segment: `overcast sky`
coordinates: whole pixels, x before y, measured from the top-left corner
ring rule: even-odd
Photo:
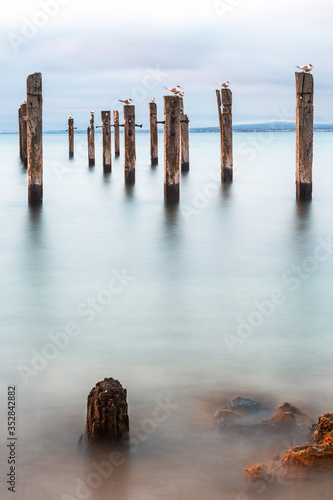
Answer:
[[[26,92],[26,78],[30,73],[39,72],[43,73],[44,130],[66,130],[68,114],[73,114],[77,128],[86,128],[89,121],[89,109],[95,109],[97,124],[101,110],[123,109],[117,100],[131,97],[136,106],[137,123],[148,124],[148,100],[155,96],[158,107],[159,118],[163,120],[163,104],[164,86],[182,85],[185,91],[184,104],[192,127],[217,126],[216,84],[226,80],[230,81],[233,94],[233,123],[250,123],[279,120],[294,120],[295,110],[294,65],[313,64],[315,81],[315,122],[333,123],[332,60],[333,37],[332,33],[333,7],[332,0],[182,0],[172,3],[149,0],[12,0],[7,2],[0,19],[1,35],[0,55],[2,68],[1,91],[2,101],[0,132],[17,131],[17,109]]]

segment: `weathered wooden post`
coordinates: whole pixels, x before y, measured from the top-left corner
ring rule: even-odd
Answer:
[[[179,170],[180,156],[180,114],[181,98],[177,96],[164,96],[164,112],[165,116],[164,137],[164,198],[165,202],[179,202],[179,182],[180,174]]]
[[[231,182],[233,179],[233,143],[232,120],[232,93],[230,89],[221,89],[222,99],[222,172],[221,174],[222,182]]]
[[[149,113],[150,135],[150,147],[151,165],[154,166],[158,164],[158,139],[157,116],[157,104],[154,102],[149,102]]]
[[[71,115],[68,118],[68,131],[69,151],[69,157],[71,160],[74,156],[74,120]]]
[[[135,138],[135,105],[124,105],[123,110],[124,108],[124,160],[125,182],[126,184],[130,185],[135,183],[135,161],[136,157]]]
[[[295,72],[296,82],[296,96],[297,100],[296,113],[296,196],[297,200],[303,201],[312,199],[312,174],[313,152],[313,131],[314,109],[313,103],[314,85],[313,75],[308,73]]]
[[[89,168],[90,167],[95,166],[95,136],[94,115],[94,111],[90,111],[91,115],[90,121],[90,125],[87,129],[88,149]]]
[[[27,168],[27,161],[28,163],[27,156],[27,104],[28,103],[24,102],[21,106],[21,130],[22,150],[22,154],[21,159],[24,167]]]
[[[110,173],[112,168],[111,155],[111,116],[110,111],[101,111],[102,129],[102,135],[103,157],[103,169],[104,173]]]
[[[223,127],[222,116],[222,112],[221,108],[222,106],[220,89],[217,89],[216,92],[217,101],[218,109],[219,126],[220,142],[220,151],[221,167],[221,171],[222,173],[223,163],[223,138],[222,131]]]
[[[188,172],[189,170],[189,123],[188,116],[184,112],[183,99],[181,99],[181,105],[180,130],[181,152],[181,172]]]
[[[128,442],[129,428],[129,424],[127,400],[127,391],[122,386],[119,381],[112,378],[105,378],[104,380],[96,384],[89,394],[87,400],[87,415],[85,432],[83,442],[86,445],[92,445],[98,443],[120,443],[124,444]]]
[[[38,204],[42,203],[43,197],[43,149],[42,126],[42,73],[35,73],[27,77],[27,141],[28,175],[28,200],[30,204]]]
[[[22,149],[22,113],[21,104],[18,110],[18,122],[19,140],[19,152],[20,158],[22,161],[23,156]]]
[[[120,155],[120,148],[119,129],[119,112],[116,110],[113,111],[114,123],[114,141],[115,153],[115,157],[119,157]]]

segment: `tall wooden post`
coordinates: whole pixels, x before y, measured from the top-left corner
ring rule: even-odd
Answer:
[[[21,156],[22,162],[24,167],[27,168],[27,161],[28,163],[27,154],[27,104],[24,102],[21,106],[21,128],[22,150],[22,158]]]
[[[119,157],[120,155],[120,148],[119,129],[119,112],[116,110],[113,111],[114,123],[114,141],[115,153],[115,157]]]
[[[154,102],[149,102],[149,112],[150,134],[150,147],[151,165],[154,166],[158,164],[158,139],[157,116],[157,104]]]
[[[222,170],[221,174],[222,182],[231,182],[233,179],[233,143],[232,120],[232,93],[230,89],[221,89],[222,99]]]
[[[223,135],[222,131],[223,127],[222,116],[222,112],[221,108],[222,106],[220,89],[216,89],[216,93],[218,109],[219,126],[220,142],[220,151],[221,167],[221,171],[222,173],[223,163]]]
[[[314,85],[313,75],[309,73],[305,73],[295,72],[296,82],[296,97],[297,101],[296,112],[296,198],[301,201],[312,199],[312,174],[313,152],[313,131],[314,109],[313,103]]]
[[[94,112],[91,112],[90,126],[87,129],[88,149],[89,168],[90,167],[95,166],[95,135],[94,116]]]
[[[164,198],[165,202],[179,202],[179,182],[180,174],[179,170],[180,154],[180,114],[181,98],[177,96],[164,96],[164,112],[165,116],[164,137]]]
[[[28,169],[28,200],[30,204],[38,204],[42,203],[43,197],[43,150],[42,127],[42,73],[35,73],[27,77],[27,147]]]
[[[74,156],[74,119],[70,117],[68,119],[68,131],[69,151],[69,157],[71,160]]]
[[[110,173],[112,168],[111,157],[111,115],[110,111],[101,111],[102,129],[102,135],[103,157],[103,169],[104,173]]]
[[[181,109],[180,126],[181,158],[181,172],[188,172],[189,170],[189,123],[188,116],[184,112],[183,99],[181,99],[181,103],[180,105]]]
[[[131,105],[124,105],[123,109],[124,109],[124,161],[125,181],[126,184],[135,184],[135,160],[136,156],[135,139],[135,106]]]
[[[22,149],[22,113],[21,104],[18,110],[18,122],[19,140],[19,152],[20,158],[22,161],[23,156]]]

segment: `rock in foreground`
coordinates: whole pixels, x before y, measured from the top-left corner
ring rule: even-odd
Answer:
[[[247,478],[252,484],[258,481],[263,481],[267,483],[278,482],[282,484],[286,484],[298,483],[305,479],[313,477],[316,473],[325,474],[333,474],[333,414],[328,413],[321,416],[316,424],[311,442],[302,446],[297,446],[289,449],[282,458],[278,454],[264,465],[257,465],[253,467],[247,467],[245,470]]]

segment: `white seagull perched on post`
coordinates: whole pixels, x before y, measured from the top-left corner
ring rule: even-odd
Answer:
[[[219,86],[221,86],[223,88],[228,88],[230,84],[231,83],[227,81],[223,83],[220,83]]]
[[[69,115],[68,118],[71,119],[72,117],[72,115]]]
[[[90,110],[90,113],[93,114],[94,114],[94,110]]]
[[[295,66],[300,69],[304,72],[306,73],[311,71],[313,69],[313,65],[311,64],[303,66]]]
[[[150,101],[152,103],[156,102],[155,101],[155,98],[151,98]]]
[[[181,92],[182,88],[181,86],[177,85],[177,86],[173,88],[169,88],[165,87],[165,89],[169,91],[175,95],[179,94]]]
[[[124,100],[118,100],[121,102],[126,105],[131,105],[132,103],[132,99],[126,99]]]

